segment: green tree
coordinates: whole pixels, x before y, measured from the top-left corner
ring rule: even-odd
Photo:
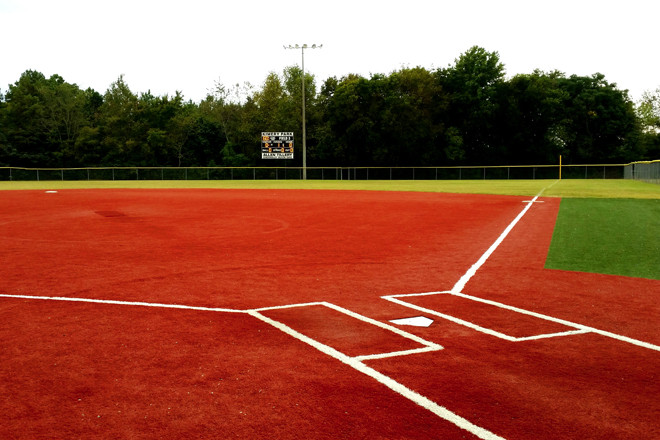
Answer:
[[[74,150],[76,141],[83,127],[90,123],[84,107],[86,103],[86,93],[80,90],[77,85],[68,83],[60,75],[53,75],[47,79],[39,72],[28,70],[22,74],[19,80],[9,87],[3,111],[3,149],[8,162],[18,165],[51,166],[76,165]]]
[[[451,156],[463,159],[464,162],[475,163],[494,163],[498,161],[497,143],[493,136],[495,132],[495,117],[498,110],[497,96],[499,86],[504,82],[504,65],[501,63],[497,52],[489,52],[475,45],[457,59],[454,66],[438,70],[437,74],[441,87],[450,95],[445,120],[448,126],[455,128],[446,132],[452,136],[446,140],[452,145]],[[462,146],[463,152],[457,149]]]
[[[636,108],[636,111],[640,121],[642,133],[640,135],[641,159],[651,160],[660,159],[660,86],[654,91],[645,91]]]
[[[637,106],[637,113],[641,121],[642,127],[645,132],[658,133],[660,132],[660,86],[654,91],[645,91],[642,95],[642,97]]]
[[[598,73],[588,77],[572,75],[568,78],[559,78],[560,88],[567,94],[563,103],[565,119],[560,139],[565,144],[569,161],[586,163],[603,162],[623,162],[637,159],[640,153],[638,148],[639,132],[639,121],[635,113],[634,106],[626,91],[618,90],[616,85],[606,81],[604,75]]]
[[[104,157],[103,161],[105,165],[145,165],[140,159],[140,151],[142,147],[137,137],[138,126],[136,120],[138,109],[138,98],[130,89],[122,75],[110,85],[104,96],[103,103],[99,109],[99,132]]]
[[[500,86],[498,117],[494,129],[499,138],[500,163],[517,164],[541,164],[554,163],[560,154],[567,155],[566,145],[561,135],[564,131],[565,116],[564,111],[564,103],[568,98],[567,92],[560,88],[559,81],[564,75],[558,72],[545,73],[537,70],[530,74],[518,74]]]

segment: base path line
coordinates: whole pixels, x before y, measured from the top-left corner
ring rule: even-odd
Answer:
[[[58,301],[92,303],[101,304],[122,305],[148,307],[177,309],[220,312],[239,313],[246,313],[246,311],[242,310],[219,308],[215,308],[196,306],[191,306],[175,304],[168,304],[141,302],[136,302],[113,300],[94,299],[88,298],[64,297],[35,296],[25,295],[0,294],[0,297],[9,298]]]
[[[477,425],[439,405],[426,397],[408,388],[404,385],[368,366],[356,358],[348,356],[331,347],[321,343],[291,328],[280,322],[267,317],[256,311],[249,311],[248,313],[258,319],[273,326],[288,335],[305,343],[351,367],[356,370],[372,378],[388,388],[431,412],[441,418],[467,431],[484,440],[499,440],[503,438]]]
[[[526,206],[506,228],[496,240],[476,262],[468,270],[458,281],[451,290],[452,293],[462,292],[466,284],[476,273],[503,241],[513,228],[527,212],[545,190],[551,187],[559,181],[556,181],[544,188],[531,200],[525,201]]]

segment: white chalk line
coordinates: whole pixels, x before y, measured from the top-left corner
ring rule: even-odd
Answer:
[[[390,356],[402,355],[442,349],[440,345],[425,341],[425,348],[389,353],[352,357],[346,355],[333,348],[302,334],[279,322],[262,315],[259,311],[264,311],[288,307],[284,306],[246,310],[224,309],[166,304],[158,304],[138,302],[128,302],[109,300],[94,300],[82,298],[50,297],[37,297],[0,294],[3,297],[17,297],[29,299],[47,299],[54,300],[141,306],[238,313],[246,313],[275,327],[287,334],[348,365],[360,372],[374,379],[383,385],[456,426],[467,431],[484,440],[495,440],[503,438],[483,428],[476,425],[441,406],[422,395],[408,388],[391,378],[365,365],[362,361]],[[529,202],[523,211],[505,231],[487,253],[486,257],[481,259],[461,278],[452,291],[462,284],[459,292],[501,242],[538,197],[538,194],[533,200]],[[312,305],[325,305],[353,316],[384,328],[395,329],[397,334],[406,333],[395,327],[359,315],[329,303],[307,303],[294,305],[290,307],[300,307]],[[423,340],[409,333],[413,340],[417,339]]]
[[[660,351],[660,346],[636,339],[604,330],[527,310],[497,302],[456,292],[448,291],[444,292],[433,292],[395,295],[383,296],[382,299],[413,309],[442,318],[473,329],[480,332],[513,342],[519,342],[540,339],[589,333],[593,333],[651,350]],[[474,323],[404,301],[398,298],[421,296],[439,295],[437,294],[449,294],[484,303],[523,314],[575,328],[575,330],[548,334],[543,334],[525,337],[513,337],[491,329],[480,326]]]
[[[558,179],[555,182],[541,189],[537,195],[533,197],[533,200],[525,201],[526,206],[506,228],[490,247],[486,251],[468,270],[458,281],[451,290],[453,292],[462,292],[467,283],[476,273],[508,235],[514,227],[533,205],[542,194],[558,182]]]
[[[176,304],[168,304],[80,298],[0,294],[0,297],[20,299],[62,301],[117,305],[138,306],[174,309],[236,313],[244,313],[256,318],[332,357],[375,380],[396,393],[460,428],[467,431],[484,440],[503,440],[503,438],[477,425],[439,405],[426,397],[410,389],[391,378],[364,364],[362,361],[442,350],[442,346],[426,340],[385,323],[380,322],[327,302],[314,302],[258,308],[245,310],[191,306]],[[265,316],[261,312],[290,308],[313,306],[319,305],[331,308],[363,321],[391,331],[425,346],[422,348],[386,353],[356,356],[349,356],[329,346],[319,342],[295,330],[280,322]]]
[[[360,372],[372,378],[388,388],[454,425],[471,433],[484,440],[495,440],[503,438],[477,425],[439,405],[426,397],[410,389],[391,378],[364,364],[360,358],[348,356],[327,345],[323,344],[296,331],[282,323],[267,317],[256,311],[250,311],[249,314],[275,327],[294,338],[299,340],[334,358]]]
[[[97,299],[74,297],[62,297],[40,296],[5,294],[0,294],[0,297],[39,300],[63,301],[70,302],[77,302],[102,304],[121,305],[147,307],[178,309],[202,311],[222,312],[233,313],[246,313],[246,311],[233,309],[192,306],[176,304],[167,304],[143,302],[139,302],[112,300]]]
[[[389,331],[424,346],[423,347],[414,349],[383,353],[355,356],[353,358],[361,360],[367,360],[406,355],[440,350],[444,349],[441,345],[431,342],[391,325],[373,319],[328,302],[323,301],[321,302],[314,302],[286,305],[258,308],[249,310],[248,312],[263,312],[271,310],[278,310],[298,307],[315,306],[323,306],[337,311],[356,319]]]
[[[497,302],[461,293],[468,282],[483,265],[530,208],[545,191],[560,181],[556,181],[545,187],[531,200],[525,201],[526,206],[506,228],[475,264],[474,263],[453,287],[450,291],[440,291],[420,293],[389,295],[381,297],[391,302],[449,320],[456,323],[493,336],[514,342],[526,341],[540,339],[589,333],[594,333],[651,350],[660,351],[660,346],[607,331],[523,309]],[[575,328],[575,330],[517,338],[475,324],[440,312],[403,301],[398,298],[437,295],[439,294],[449,294],[498,307]]]
[[[431,342],[391,325],[367,317],[328,302],[313,302],[257,308],[244,310],[224,308],[217,308],[176,304],[170,304],[128,301],[97,299],[73,297],[37,296],[27,295],[0,294],[0,297],[20,299],[43,300],[88,303],[131,306],[189,310],[234,313],[241,313],[260,312],[310,306],[323,306],[340,312],[353,318],[389,331],[424,346],[420,348],[386,353],[380,353],[360,356],[364,359],[376,359],[382,357],[389,357],[420,352],[435,351],[444,349],[441,345]]]

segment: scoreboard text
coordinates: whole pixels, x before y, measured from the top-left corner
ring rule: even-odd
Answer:
[[[293,159],[294,143],[294,139],[293,132],[262,132],[262,139],[261,143],[262,147],[262,159]]]

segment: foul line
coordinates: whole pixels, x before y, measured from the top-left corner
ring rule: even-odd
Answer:
[[[441,406],[424,396],[410,389],[391,378],[366,365],[359,358],[348,356],[331,347],[321,343],[303,334],[298,332],[282,323],[274,320],[263,315],[257,311],[248,311],[249,314],[273,326],[292,337],[301,341],[315,348],[325,354],[334,358],[360,372],[372,378],[393,391],[410,400],[441,418],[452,423],[458,427],[471,433],[484,440],[503,440],[503,438],[485,429],[473,424],[473,423]]]
[[[92,299],[88,298],[70,297],[57,297],[41,296],[19,295],[0,294],[0,297],[39,300],[47,300],[60,301],[77,302],[103,304],[124,305],[161,308],[179,309],[203,311],[223,312],[234,313],[246,313],[246,311],[233,309],[192,306],[173,304],[168,304],[141,302],[136,302],[112,300]]]
[[[511,231],[514,227],[543,193],[545,191],[557,183],[558,180],[540,190],[538,194],[531,200],[525,201],[526,205],[525,207],[518,215],[507,227],[491,246],[486,251],[479,259],[476,263],[472,265],[464,275],[458,281],[451,290],[452,293],[461,293],[467,283],[483,265]]]
[[[476,263],[472,265],[453,287],[450,291],[443,291],[420,293],[388,295],[381,298],[400,305],[443,318],[456,323],[490,335],[514,342],[524,341],[588,333],[594,333],[644,348],[660,352],[660,346],[611,332],[538,313],[497,302],[461,293],[467,283],[483,265],[521,219],[542,194],[546,190],[560,181],[557,180],[541,190],[532,200],[524,201],[526,206],[479,259]],[[399,299],[404,297],[438,295],[436,294],[449,294],[498,307],[575,328],[575,330],[517,338],[475,324],[437,311],[412,304]]]
[[[37,300],[45,300],[133,306],[235,313],[244,313],[256,318],[276,328],[290,336],[309,345],[327,355],[332,357],[375,380],[405,398],[426,409],[441,418],[467,431],[484,440],[504,440],[503,438],[485,429],[478,426],[389,377],[364,364],[363,361],[382,358],[442,350],[442,346],[426,340],[385,323],[380,322],[327,302],[314,302],[243,310],[155,303],[79,298],[0,294],[0,297]],[[312,306],[318,305],[328,307],[357,319],[391,331],[423,345],[423,348],[386,353],[351,357],[329,346],[319,342],[287,326],[262,314],[261,312],[290,308]]]

